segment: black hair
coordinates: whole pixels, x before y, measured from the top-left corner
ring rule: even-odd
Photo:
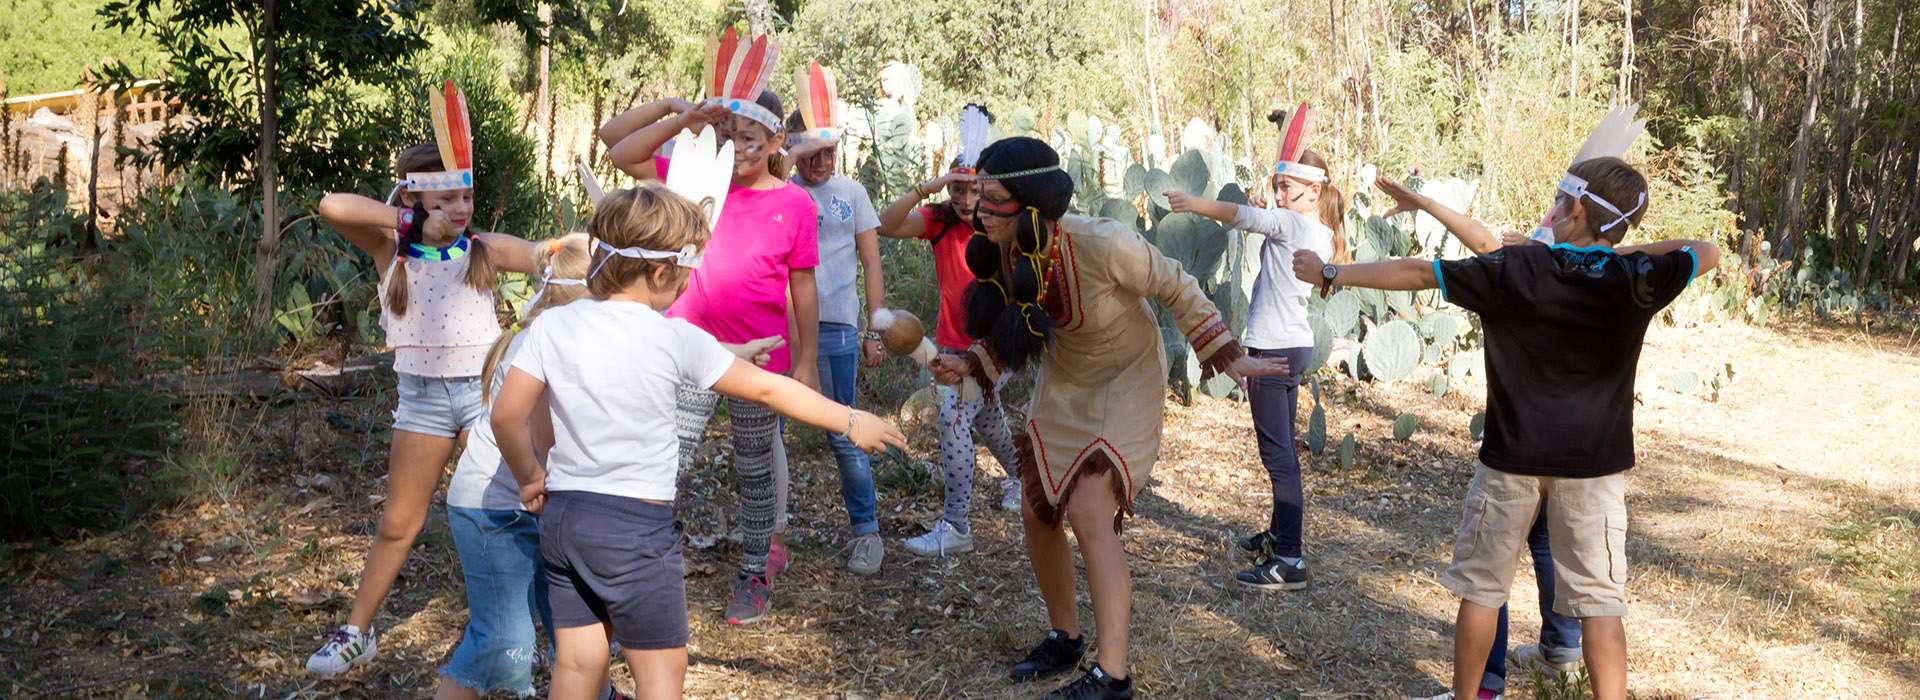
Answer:
[[[987,237],[976,209],[974,225],[976,232],[967,244],[966,263],[976,278],[965,293],[967,333],[981,339],[996,360],[1010,371],[1017,371],[1044,353],[1050,341],[1054,321],[1039,304],[1046,292],[1047,254],[1052,227],[1066,213],[1073,191],[1073,181],[1064,171],[1055,170],[999,180],[1011,197],[1023,206],[1017,213],[1011,264],[1002,272],[1002,249]],[[978,168],[982,174],[1009,173],[1059,166],[1059,155],[1043,141],[1025,136],[999,140],[983,151]]]

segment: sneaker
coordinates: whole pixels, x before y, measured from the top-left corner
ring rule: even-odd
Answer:
[[[1241,550],[1247,553],[1264,559],[1273,556],[1274,552],[1275,538],[1270,531],[1264,531],[1242,539],[1239,543]]]
[[[725,612],[726,622],[732,625],[743,625],[757,622],[769,612],[771,589],[768,579],[764,576],[740,574],[737,578],[732,591],[732,595]]]
[[[325,644],[308,659],[306,667],[309,672],[326,678],[345,672],[355,665],[370,660],[376,654],[376,634],[370,629],[364,633],[353,625],[345,625],[330,632]]]
[[[1130,700],[1135,696],[1129,679],[1115,679],[1105,673],[1096,662],[1078,679],[1043,696],[1043,700]]]
[[[1502,700],[1503,694],[1483,688],[1478,691],[1476,695],[1478,700]],[[1410,700],[1454,700],[1455,695],[1451,690],[1437,695],[1421,697],[1410,698]]]
[[[1531,644],[1513,648],[1508,657],[1509,666],[1518,670],[1525,670],[1529,668],[1536,668],[1542,671],[1563,675],[1574,671],[1581,663],[1578,649],[1571,650],[1572,661],[1561,662],[1553,661],[1545,645]]]
[[[851,544],[852,551],[847,561],[847,567],[852,572],[864,576],[876,574],[880,571],[884,555],[883,539],[877,532],[855,537]]]
[[[1298,566],[1287,563],[1278,557],[1268,557],[1264,562],[1235,574],[1235,581],[1244,586],[1262,590],[1292,591],[1308,588],[1309,576],[1303,565]]]
[[[1014,478],[1003,478],[1000,483],[1002,494],[998,505],[1001,510],[1019,512],[1022,508],[1021,482]]]
[[[782,541],[776,539],[771,542],[766,563],[767,578],[769,583],[790,570],[791,560],[789,551]]]
[[[1071,639],[1063,630],[1053,629],[1046,636],[1025,658],[1012,667],[1010,677],[1017,681],[1029,681],[1056,674],[1076,668],[1085,651],[1086,643],[1085,638]]]
[[[973,545],[970,533],[959,533],[950,523],[943,519],[937,522],[928,533],[906,540],[903,545],[910,551],[918,555],[930,557],[972,552]]]

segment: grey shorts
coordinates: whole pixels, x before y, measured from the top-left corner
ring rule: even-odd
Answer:
[[[484,411],[479,377],[437,378],[396,372],[398,405],[394,413],[393,429],[438,437],[455,438],[480,418]]]
[[[623,648],[645,650],[685,647],[689,637],[680,524],[674,520],[672,506],[619,496],[579,491],[550,491],[540,523],[540,545],[555,627],[563,629],[606,623],[612,627],[614,638]]]

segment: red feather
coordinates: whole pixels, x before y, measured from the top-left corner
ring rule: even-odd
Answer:
[[[472,165],[471,136],[467,108],[463,94],[455,86],[450,79],[444,85],[446,101],[448,129],[453,142],[452,145],[456,162],[444,165],[450,170],[470,169]]]
[[[740,66],[740,74],[732,83],[731,90],[736,93],[751,91],[764,67],[762,63],[767,49],[767,36],[761,35],[754,39]],[[758,98],[757,94],[734,94],[728,96],[752,101]]]
[[[1288,118],[1281,151],[1283,161],[1296,162],[1301,155],[1310,120],[1310,108],[1304,100]]]
[[[814,126],[823,127],[839,126],[833,123],[831,101],[832,97],[823,68],[815,61],[810,65],[809,96],[813,103],[812,112],[815,122]]]
[[[737,34],[733,26],[728,26],[723,33],[716,51],[715,69],[709,92],[709,96],[714,98],[727,97],[723,92],[731,63],[738,46]]]

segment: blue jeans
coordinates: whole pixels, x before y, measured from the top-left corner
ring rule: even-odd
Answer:
[[[1294,429],[1302,375],[1312,350],[1308,347],[1280,349],[1247,348],[1248,354],[1255,357],[1283,357],[1290,365],[1290,374],[1249,378],[1248,383],[1248,399],[1260,457],[1269,474],[1272,493],[1272,508],[1268,530],[1274,538],[1274,553],[1280,557],[1302,557],[1304,502],[1301,469],[1295,449]]]
[[[879,530],[876,517],[877,497],[868,456],[843,435],[829,431],[829,440],[834,450],[839,471],[841,492],[849,515],[852,535],[858,536],[875,533]],[[861,345],[857,328],[848,324],[822,322],[820,326],[818,364],[822,392],[834,400],[849,406],[855,405],[857,372],[861,356]]]
[[[538,516],[519,510],[474,509],[448,506],[448,519],[466,585],[469,619],[462,639],[439,674],[480,693],[503,692],[526,698],[534,695],[533,672],[536,655],[541,649],[551,650],[553,625],[539,547]],[[535,617],[547,634],[536,638]]]
[[[1538,595],[1542,624],[1540,642],[1549,660],[1557,663],[1579,660],[1581,653],[1581,631],[1580,620],[1559,615],[1553,611],[1555,574],[1545,516],[1546,504],[1543,500],[1527,538],[1539,590]],[[1500,609],[1496,637],[1488,658],[1481,687],[1498,693],[1504,691],[1508,650],[1509,610],[1504,604]]]

